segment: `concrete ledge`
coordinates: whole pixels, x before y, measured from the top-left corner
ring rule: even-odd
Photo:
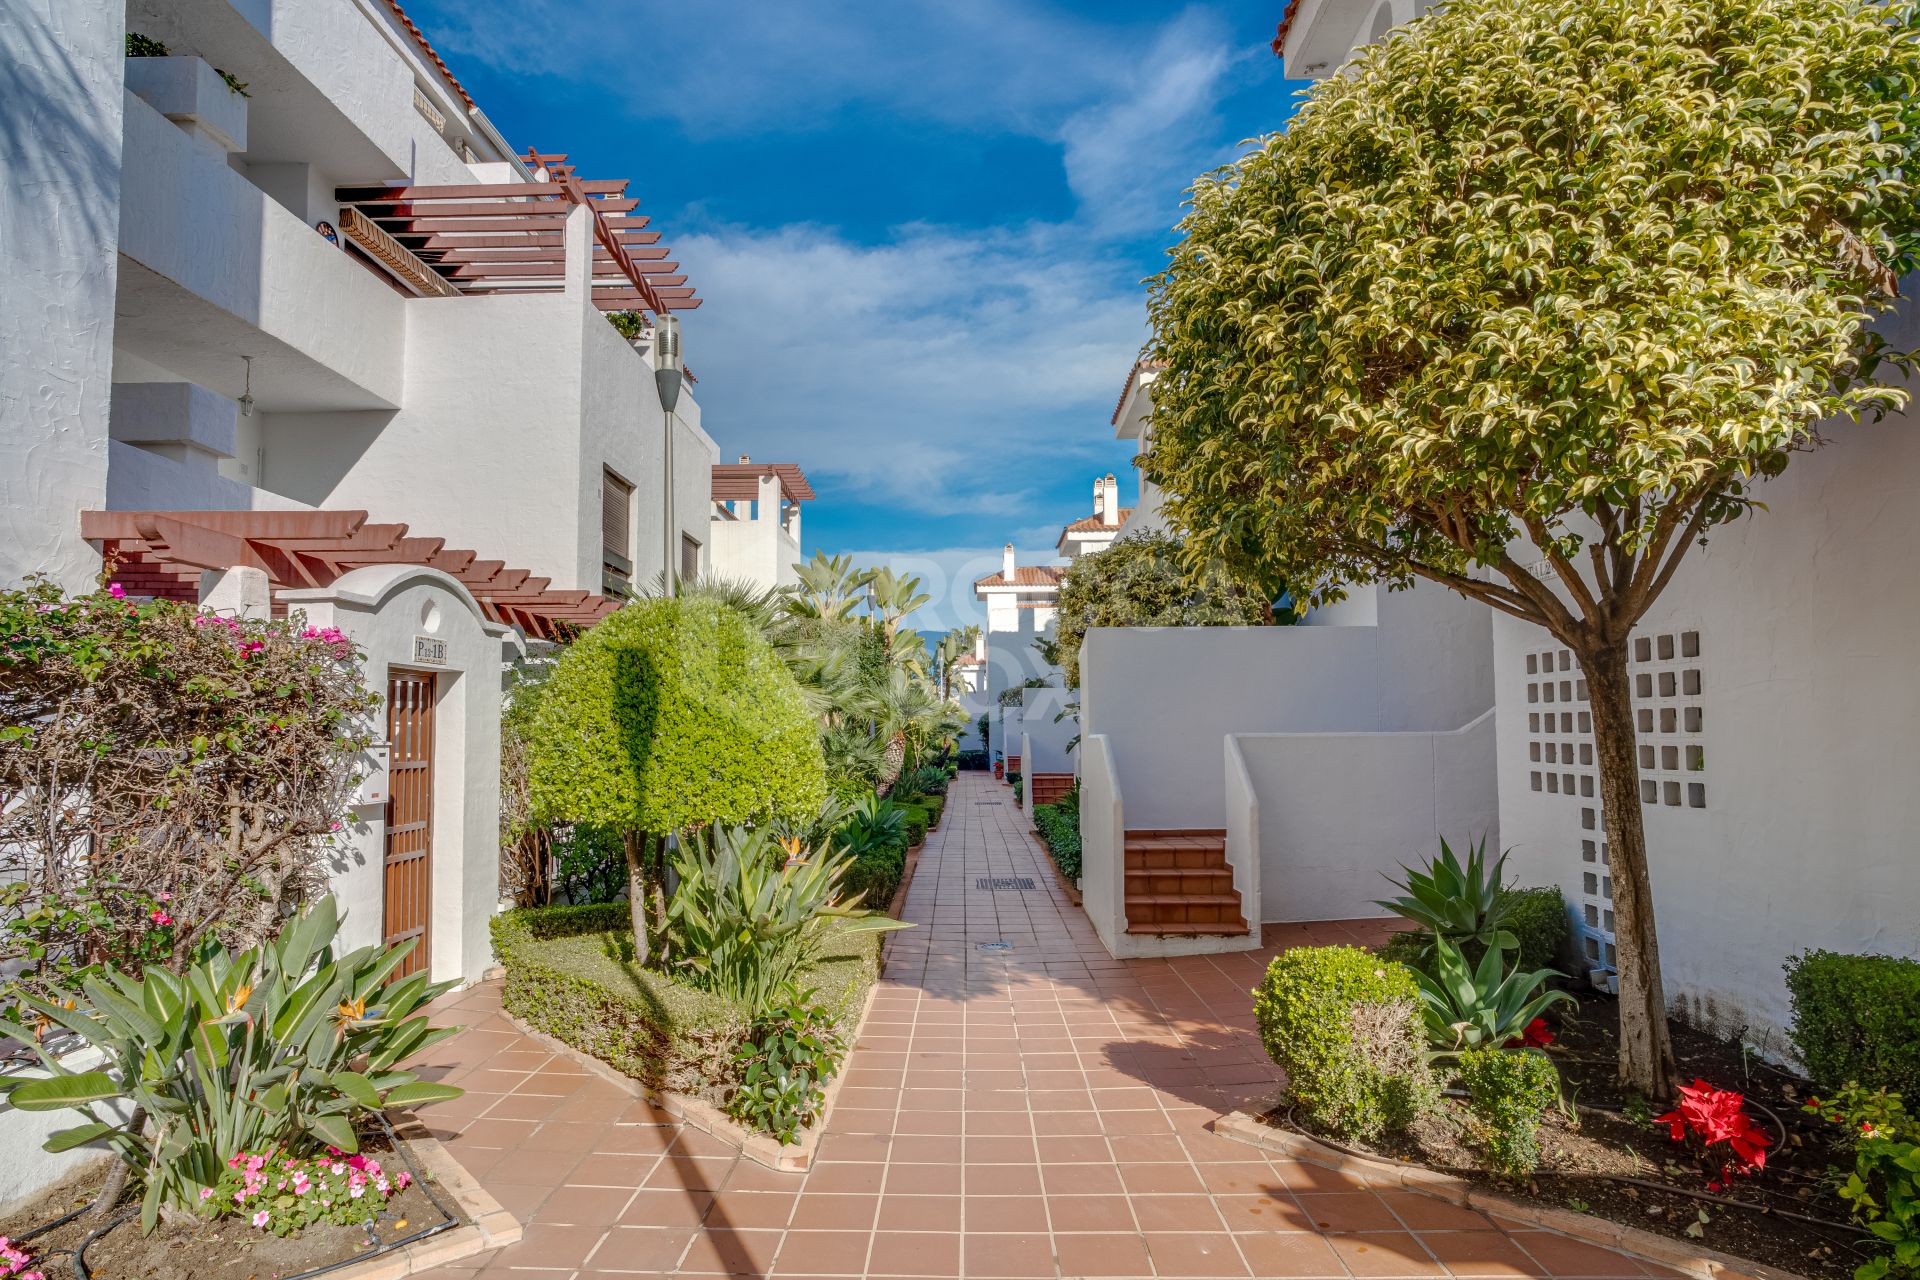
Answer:
[[[1419,1166],[1390,1160],[1352,1155],[1303,1134],[1267,1124],[1256,1116],[1237,1111],[1217,1118],[1212,1127],[1216,1134],[1261,1149],[1474,1209],[1507,1223],[1542,1229],[1611,1249],[1706,1280],[1805,1280],[1799,1275],[1690,1243],[1572,1210],[1514,1199],[1470,1180]]]

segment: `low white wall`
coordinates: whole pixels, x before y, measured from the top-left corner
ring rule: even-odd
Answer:
[[[1009,723],[1018,727],[1012,731],[1024,735],[1026,744],[1022,752],[1022,772],[1030,777],[1036,772],[1057,773],[1073,773],[1075,766],[1074,756],[1066,748],[1079,732],[1078,720],[1071,714],[1057,720],[1069,700],[1068,691],[1057,688],[1024,689],[1018,714],[1009,713]]]
[[[1131,821],[1139,828],[1220,827],[1225,803],[1220,741],[1229,733],[1437,732],[1457,729],[1484,713],[1493,703],[1490,610],[1435,586],[1404,592],[1380,593],[1377,626],[1092,629],[1082,647],[1081,731],[1108,738]]]
[[[1458,852],[1484,836],[1490,849],[1500,848],[1495,770],[1495,713],[1490,709],[1469,725],[1448,733],[1240,734],[1229,739],[1242,758],[1256,807],[1253,825],[1259,835],[1259,918],[1268,922],[1364,918],[1386,915],[1373,901],[1391,895],[1387,877],[1436,854],[1443,836]],[[1230,832],[1237,815],[1228,807]]]
[[[1108,739],[1101,736],[1087,736],[1081,744],[1082,768],[1080,819],[1083,860],[1081,888],[1084,909],[1106,949],[1115,957],[1127,954],[1123,873],[1126,819]]]
[[[1258,941],[1260,924],[1267,918],[1261,909],[1263,873],[1262,811],[1261,796],[1248,766],[1241,736],[1230,735],[1223,741],[1225,805],[1224,817],[1225,857],[1234,877],[1234,886],[1239,895],[1251,937]]]

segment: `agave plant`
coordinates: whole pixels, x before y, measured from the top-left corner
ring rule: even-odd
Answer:
[[[1391,882],[1404,891],[1404,896],[1374,902],[1422,927],[1436,939],[1447,939],[1459,943],[1471,940],[1490,951],[1518,948],[1517,938],[1502,927],[1505,910],[1500,894],[1502,873],[1507,854],[1503,853],[1489,865],[1487,861],[1485,836],[1471,848],[1464,867],[1443,838],[1439,857],[1420,872],[1403,865],[1404,880]]]
[[[45,1149],[56,1152],[98,1141],[110,1146],[145,1185],[141,1224],[149,1231],[162,1208],[193,1209],[235,1153],[328,1146],[357,1151],[354,1119],[359,1113],[456,1098],[462,1089],[426,1081],[394,1064],[459,1030],[431,1027],[419,1008],[452,987],[419,972],[388,985],[389,978],[414,947],[411,941],[386,949],[371,944],[334,959],[331,947],[340,927],[337,905],[329,896],[288,922],[278,937],[236,954],[211,944],[183,974],[150,967],[138,980],[111,969],[54,1001],[27,1000],[38,1013],[83,1038],[106,1057],[101,1068],[71,1073],[44,1049],[38,1052],[50,1076],[12,1083],[8,1101],[23,1111],[78,1110],[88,1122],[53,1134]]]
[[[756,1014],[764,1010],[793,977],[817,955],[824,932],[831,925],[861,931],[882,931],[909,927],[904,923],[838,900],[839,885],[851,864],[851,857],[840,851],[818,851],[806,856],[789,856],[765,829],[723,825],[681,841],[673,859],[680,883],[668,908],[669,961],[685,968],[694,984],[737,1001]]]
[[[1566,992],[1546,987],[1549,978],[1564,976],[1551,969],[1506,972],[1503,950],[1490,946],[1471,971],[1458,945],[1441,935],[1435,941],[1430,973],[1416,970],[1429,1044],[1444,1053],[1482,1046],[1498,1048],[1524,1036],[1529,1025],[1549,1007],[1572,999]]]

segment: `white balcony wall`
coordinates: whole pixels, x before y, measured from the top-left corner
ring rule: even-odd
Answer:
[[[1036,773],[1073,773],[1075,769],[1074,755],[1068,751],[1068,745],[1079,732],[1078,720],[1071,714],[1057,720],[1070,699],[1070,694],[1062,688],[1024,689],[1020,708],[1011,732],[1025,735],[1027,747],[1022,754],[1022,771],[1030,777]]]
[[[125,95],[126,162],[118,244],[123,256],[219,313],[204,318],[188,307],[172,307],[166,291],[135,271],[128,279],[146,303],[122,330],[124,345],[222,392],[239,391],[242,355],[254,355],[258,380],[265,362],[278,360],[309,397],[335,397],[354,408],[393,407],[402,399],[406,347],[405,300],[222,162],[218,156],[135,96]]]
[[[110,388],[116,283],[113,250],[121,185],[124,6],[117,0],[0,0],[0,168],[8,177],[0,187],[0,440],[0,586],[13,586],[32,573],[47,573],[69,589],[84,589],[97,571],[98,558],[79,535],[79,511],[100,506],[107,490]]]

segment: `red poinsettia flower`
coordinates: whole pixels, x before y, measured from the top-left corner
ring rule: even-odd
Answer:
[[[1772,1144],[1772,1136],[1754,1126],[1745,1109],[1744,1096],[1736,1091],[1718,1089],[1698,1078],[1692,1086],[1679,1087],[1680,1102],[1675,1109],[1659,1117],[1657,1122],[1667,1126],[1673,1140],[1687,1142],[1706,1163],[1719,1165],[1721,1183],[1736,1174],[1748,1174],[1765,1167],[1766,1148]]]
[[[1521,1035],[1508,1041],[1507,1047],[1522,1047],[1543,1048],[1553,1042],[1555,1038],[1544,1018],[1536,1017],[1527,1026]]]

